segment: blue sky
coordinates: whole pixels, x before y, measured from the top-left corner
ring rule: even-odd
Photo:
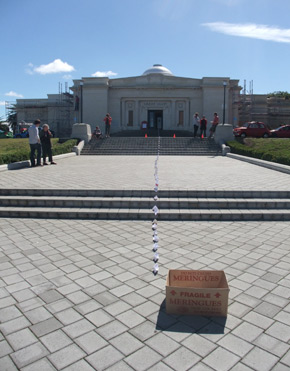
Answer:
[[[108,75],[112,78],[141,75],[147,68],[156,63],[162,64],[171,70],[177,76],[200,78],[204,76],[223,76],[239,79],[242,86],[244,79],[254,81],[254,93],[266,93],[279,90],[290,90],[289,60],[290,56],[290,1],[284,0],[77,0],[0,0],[1,57],[0,62],[0,117],[5,115],[4,101],[14,101],[17,97],[32,98],[45,98],[47,93],[58,93],[58,82],[72,84],[72,80],[83,77]]]

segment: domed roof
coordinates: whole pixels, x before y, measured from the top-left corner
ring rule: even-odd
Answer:
[[[160,64],[154,64],[153,67],[150,68],[146,70],[143,74],[143,75],[156,74],[160,74],[168,76],[173,76],[172,72],[168,69]]]

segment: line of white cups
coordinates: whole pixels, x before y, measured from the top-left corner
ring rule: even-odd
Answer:
[[[157,204],[159,199],[158,198],[159,177],[158,174],[158,163],[160,151],[160,135],[158,138],[158,146],[157,155],[155,161],[155,169],[154,173],[155,183],[154,189],[155,193],[154,200],[156,202],[152,209],[152,210],[154,214],[154,220],[152,221],[153,241],[153,249],[154,255],[153,260],[154,264],[153,269],[153,274],[156,275],[158,274],[159,268],[158,262],[159,258],[158,247],[159,249],[159,243],[158,245],[159,240],[157,228],[157,219],[159,211]]]

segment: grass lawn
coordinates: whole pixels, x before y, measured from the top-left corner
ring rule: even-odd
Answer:
[[[29,139],[27,138],[12,138],[10,139],[0,139],[0,164],[8,164],[14,162],[28,160],[30,152]],[[52,138],[53,154],[54,155],[71,152],[73,146],[77,144],[77,139],[72,139],[67,141],[63,143],[59,143],[59,138]]]
[[[286,138],[285,139],[275,138],[247,138],[243,140],[236,140],[228,142],[228,144],[231,148],[232,153],[235,153],[247,156],[252,157],[258,158],[263,160],[275,162],[283,164],[290,165],[290,139]]]

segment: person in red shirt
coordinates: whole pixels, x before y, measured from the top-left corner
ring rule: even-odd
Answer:
[[[112,119],[109,113],[107,113],[104,119],[105,125],[105,134],[106,138],[110,137],[110,135],[111,123]]]
[[[200,135],[202,139],[202,135],[205,139],[206,137],[206,131],[207,125],[207,121],[204,115],[203,115],[201,120],[200,121]]]
[[[211,121],[212,125],[210,129],[210,133],[209,138],[211,138],[213,134],[214,134],[219,123],[219,118],[217,113],[215,111],[214,115],[214,118],[212,122]]]

